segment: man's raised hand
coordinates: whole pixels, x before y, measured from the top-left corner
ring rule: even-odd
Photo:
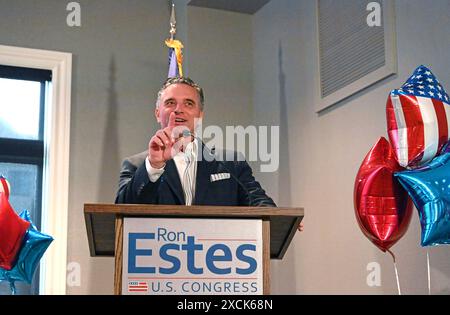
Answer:
[[[154,136],[150,139],[148,147],[148,156],[151,166],[158,169],[164,167],[165,163],[173,157],[174,153],[172,149],[176,139],[173,138],[172,131],[175,126],[175,114],[176,113],[172,112],[169,117],[169,122],[167,127],[157,131]]]

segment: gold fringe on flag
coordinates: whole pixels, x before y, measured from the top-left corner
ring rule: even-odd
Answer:
[[[175,54],[177,59],[177,63],[180,76],[183,76],[183,72],[182,67],[183,59],[182,50],[184,47],[180,40],[172,39],[167,39],[166,38],[165,43],[169,48],[173,48],[175,50]]]

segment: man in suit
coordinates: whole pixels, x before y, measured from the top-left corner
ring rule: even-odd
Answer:
[[[116,198],[116,203],[135,203],[190,205],[245,206],[265,206],[272,207],[276,206],[272,199],[268,197],[254,177],[248,163],[233,152],[216,152],[208,147],[195,136],[196,122],[203,117],[204,103],[204,97],[202,89],[189,78],[182,77],[168,78],[159,92],[156,104],[155,115],[161,127],[149,141],[148,150],[128,158],[123,163],[120,175],[119,188]]]

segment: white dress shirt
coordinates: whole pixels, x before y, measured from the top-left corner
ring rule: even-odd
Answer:
[[[185,152],[180,152],[176,154],[173,158],[178,171],[179,177],[180,178],[184,194],[186,200],[187,187],[184,187],[187,185],[184,179],[187,163],[186,158],[186,154],[191,154],[192,158],[192,163],[189,168],[188,172],[190,177],[192,180],[191,186],[192,196],[195,196],[195,186],[197,169],[198,151],[198,143],[197,139],[195,139],[186,146]],[[152,167],[147,156],[145,162],[146,168],[149,178],[151,182],[156,182],[165,171],[165,165],[159,169]]]

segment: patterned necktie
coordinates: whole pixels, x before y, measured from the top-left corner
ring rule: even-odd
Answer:
[[[184,156],[186,163],[186,167],[184,172],[183,181],[183,186],[185,201],[185,205],[192,205],[193,197],[194,199],[193,187],[194,181],[192,171],[192,169],[195,163],[195,161],[193,153],[193,146],[188,146],[190,147],[186,149]]]

